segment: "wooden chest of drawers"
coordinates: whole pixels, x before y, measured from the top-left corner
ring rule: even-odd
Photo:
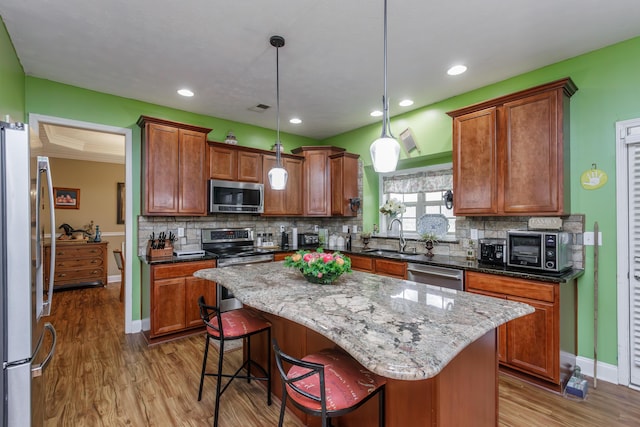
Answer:
[[[54,288],[59,289],[84,286],[103,286],[107,284],[108,263],[107,260],[107,242],[101,243],[75,243],[71,244],[57,243],[56,248],[54,280]],[[45,245],[45,254],[44,259],[45,265],[49,264],[51,253],[51,249],[50,245]],[[49,279],[49,271],[46,267],[44,272],[45,286]]]

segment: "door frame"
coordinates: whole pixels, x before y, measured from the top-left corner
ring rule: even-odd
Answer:
[[[629,220],[628,216],[629,206],[628,202],[629,194],[628,151],[627,144],[640,141],[640,135],[632,136],[631,141],[627,141],[627,128],[640,126],[640,118],[616,122],[616,189],[617,211],[616,215],[617,229],[617,266],[616,270],[618,327],[618,384],[634,387],[630,383],[631,372],[630,341],[631,326],[630,321],[630,292],[629,239]]]
[[[29,125],[32,132],[38,132],[40,122],[44,123],[78,128],[93,131],[106,132],[125,136],[125,283],[124,302],[125,306],[124,315],[125,333],[132,333],[140,331],[140,326],[135,331],[132,319],[132,288],[133,236],[133,215],[132,210],[133,206],[132,187],[133,182],[132,159],[132,129],[69,119],[32,113],[29,113]]]

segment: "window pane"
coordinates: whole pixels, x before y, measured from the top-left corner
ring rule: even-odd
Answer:
[[[395,199],[401,201],[403,201],[403,194],[397,193],[390,193],[389,195],[389,199]]]
[[[426,206],[426,213],[435,214],[439,214],[440,212],[440,206]]]
[[[416,216],[416,206],[406,206],[406,211],[403,215],[403,218],[411,217],[415,218]]]
[[[434,192],[429,192],[425,193],[426,202],[427,201],[438,201],[442,200],[442,195],[443,195],[441,191],[438,191]]]
[[[417,202],[418,198],[418,194],[416,193],[407,193],[409,194],[404,194],[404,201],[408,203],[413,203]]]
[[[414,218],[410,218],[404,219],[403,217],[403,231],[416,231],[416,219]]]

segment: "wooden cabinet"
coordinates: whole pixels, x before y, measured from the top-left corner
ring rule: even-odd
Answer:
[[[358,174],[357,155],[344,155],[345,149],[331,146],[303,146],[291,151],[304,156],[303,181],[304,194],[303,198],[304,216],[330,216],[334,214],[354,216],[348,207],[348,198],[357,197],[357,178]],[[347,198],[347,204],[345,209],[345,198]],[[331,163],[335,157],[335,163]],[[337,206],[333,206],[334,200]]]
[[[142,170],[144,190],[142,199],[144,215],[207,215],[207,203],[206,182],[208,165],[206,161],[206,136],[212,129],[198,127],[145,116],[141,116],[137,123],[142,129]]]
[[[108,242],[96,243],[64,243],[56,242],[54,281],[54,289],[61,289],[74,287],[98,285],[103,286],[107,285],[108,262],[107,258],[108,246]],[[44,265],[48,267],[51,257],[51,247],[48,243],[44,248]],[[48,285],[50,274],[49,268],[44,268],[44,283]]]
[[[453,118],[453,174],[454,214],[462,216],[485,215],[562,215],[570,213],[569,171],[569,99],[577,89],[571,79],[567,78],[447,113]]]
[[[149,337],[152,339],[172,334],[182,333],[191,329],[204,327],[199,312],[197,300],[203,294],[206,302],[215,303],[216,297],[216,283],[203,279],[194,277],[192,273],[201,269],[212,268],[216,266],[215,260],[199,261],[150,265],[150,326]]]
[[[390,260],[382,258],[374,258],[374,272],[377,274],[403,279],[406,279],[406,275],[407,263],[402,261],[398,261]]]
[[[331,190],[331,215],[336,216],[357,216],[357,210],[351,210],[350,200],[354,198],[358,198],[358,161],[359,155],[346,152],[329,156],[330,168]]]
[[[278,215],[297,216],[303,214],[303,192],[302,188],[303,182],[302,176],[303,170],[303,159],[297,156],[291,157],[281,156],[282,165],[288,173],[288,178],[285,190],[272,190],[269,184],[268,173],[276,164],[276,159],[275,155],[263,155],[263,162],[264,204],[264,210],[263,215]]]
[[[499,362],[503,368],[512,373],[523,374],[528,379],[557,391],[561,391],[564,385],[569,378],[575,365],[577,347],[575,329],[576,324],[575,281],[564,283],[549,283],[467,271],[465,281],[466,291],[526,303],[535,308],[534,313],[511,321],[499,327],[498,334],[498,346]]]
[[[349,254],[348,256],[351,261],[351,268],[356,271],[373,272],[375,268],[374,263],[374,258],[366,256],[364,256]]]
[[[209,173],[209,177],[213,179],[261,183],[263,178],[262,175],[262,155],[258,150],[254,150],[249,148],[209,141],[208,145]]]
[[[288,256],[294,255],[295,251],[289,251],[287,252],[279,252],[274,254],[274,262],[281,261],[282,261]]]

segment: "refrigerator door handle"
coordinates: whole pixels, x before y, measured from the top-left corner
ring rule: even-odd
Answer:
[[[55,352],[56,343],[57,341],[57,337],[55,329],[51,323],[48,322],[44,324],[44,328],[50,332],[52,336],[52,343],[51,348],[48,354],[42,363],[32,366],[32,378],[34,378],[42,376],[44,370],[50,362]]]
[[[50,244],[51,248],[50,263],[48,267],[50,269],[49,280],[49,284],[47,294],[47,300],[43,304],[43,316],[50,316],[52,305],[53,292],[55,273],[55,259],[56,249],[55,226],[55,210],[53,188],[49,159],[46,157],[38,157],[40,171],[46,173],[49,198],[50,214],[51,243]],[[38,254],[42,251],[38,250]]]

